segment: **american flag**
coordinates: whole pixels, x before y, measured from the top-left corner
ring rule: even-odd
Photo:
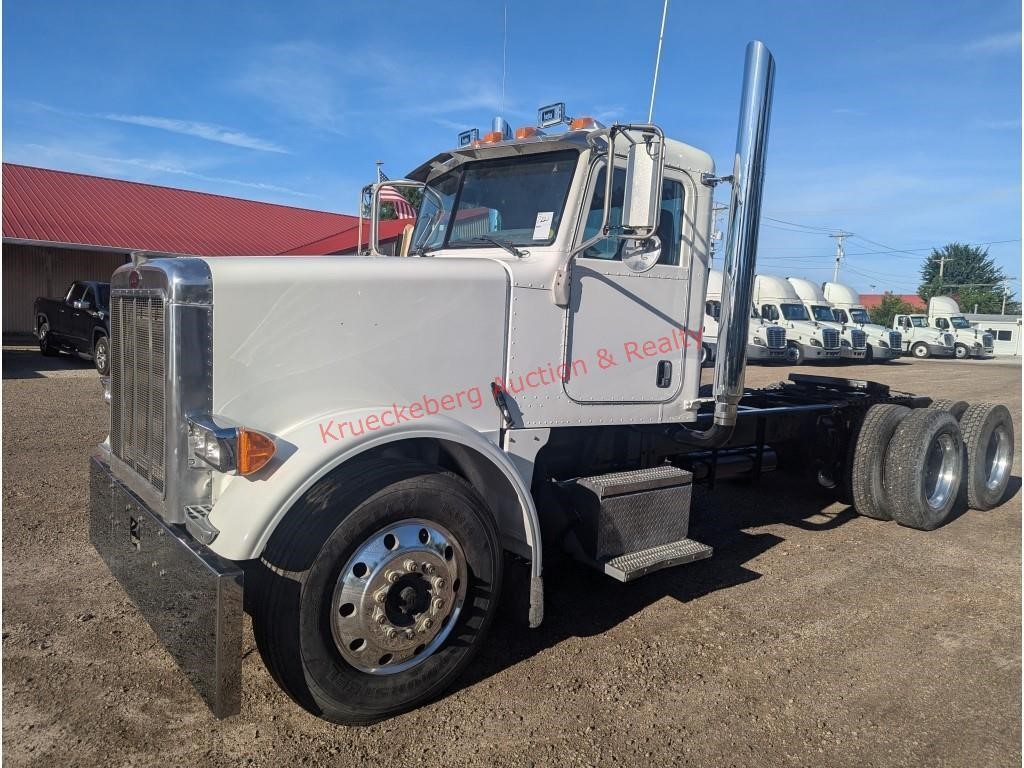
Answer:
[[[416,211],[413,207],[399,191],[392,187],[382,187],[380,190],[380,198],[381,202],[390,202],[393,206],[397,219],[416,219]],[[378,183],[385,182],[390,180],[378,166]]]

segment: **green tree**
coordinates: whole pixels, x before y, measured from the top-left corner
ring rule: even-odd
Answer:
[[[918,290],[919,295],[926,301],[934,296],[952,296],[965,312],[972,312],[976,304],[980,313],[1000,313],[1002,306],[1006,275],[988,254],[988,249],[954,242],[939,249],[934,249],[921,269],[922,282]],[[1007,301],[1007,312],[1018,305],[1014,302]]]
[[[872,322],[882,326],[891,327],[894,316],[898,314],[912,314],[916,311],[912,305],[905,301],[898,295],[886,292],[883,296],[879,305],[869,310],[869,314]]]

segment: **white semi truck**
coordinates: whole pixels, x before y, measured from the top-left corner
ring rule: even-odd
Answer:
[[[747,362],[785,362],[792,353],[787,347],[785,329],[776,324],[765,322],[752,307],[746,351]],[[713,269],[709,271],[705,307],[704,330],[704,344],[709,357],[713,359],[717,347],[722,301],[722,271]]]
[[[954,341],[954,356],[958,359],[976,358],[981,359],[994,356],[994,341],[990,333],[972,326],[964,316],[955,300],[947,296],[933,296],[928,303],[927,316],[929,325],[944,333],[952,333]]]
[[[791,356],[788,360],[796,365],[805,361],[838,361],[841,356],[841,333],[834,322],[823,322],[813,318],[788,279],[773,276],[757,275],[754,284],[754,304],[761,318],[784,328]]]
[[[831,304],[833,314],[838,322],[861,329],[866,334],[866,361],[884,362],[900,357],[903,352],[903,340],[900,332],[872,322],[866,309],[860,302],[860,296],[852,287],[834,282],[826,282],[823,287],[824,298]]]
[[[647,124],[601,126],[591,119],[567,119],[560,104],[542,109],[538,126],[468,138],[417,167],[401,184],[418,186],[423,196],[407,257],[379,256],[377,228],[382,184],[372,185],[370,255],[357,257],[141,259],[114,272],[111,286],[110,435],[91,457],[90,538],[110,570],[216,716],[240,709],[243,611],[250,615],[257,649],[274,679],[301,708],[335,723],[375,722],[440,697],[473,662],[496,613],[508,552],[530,569],[523,591],[530,626],[542,623],[545,591],[565,586],[544,577],[545,548],[562,547],[588,566],[622,582],[712,555],[711,548],[689,537],[691,485],[783,469],[850,491],[858,512],[926,530],[947,521],[962,485],[972,507],[998,505],[1009,478],[1014,433],[1005,406],[971,405],[960,421],[928,400],[864,381],[791,375],[789,382],[762,390],[746,390],[744,374],[774,63],[762,43],[748,46],[724,260],[718,355],[712,386],[701,391],[699,362],[715,184],[722,183],[709,156]],[[136,674],[137,661],[125,654],[125,676]]]
[[[812,319],[826,327],[836,328],[840,334],[840,355],[843,359],[859,361],[865,359],[867,351],[866,333],[858,327],[841,323],[836,320],[831,307],[820,287],[811,281],[801,278],[788,277],[787,279],[803,303]]]
[[[926,359],[932,357],[949,358],[955,356],[954,335],[947,331],[942,331],[929,324],[928,316],[924,314],[896,314],[893,319],[892,329],[900,331],[904,347],[904,351],[919,359]]]

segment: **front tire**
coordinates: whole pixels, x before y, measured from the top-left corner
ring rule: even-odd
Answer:
[[[303,709],[332,722],[354,725],[373,723],[426,703],[442,694],[456,679],[478,650],[495,612],[501,584],[503,555],[493,515],[474,488],[457,476],[418,462],[372,459],[343,466],[316,485],[285,517],[264,549],[250,606],[258,649],[274,679]]]
[[[912,355],[918,359],[925,359],[930,358],[931,354],[927,344],[923,343],[917,343],[911,349]]]
[[[954,352],[955,358],[959,360],[964,360],[970,358],[970,352],[969,348],[965,345],[959,343],[955,345]]]
[[[109,373],[109,344],[107,336],[99,336],[95,342],[93,350],[93,359],[97,370],[99,374],[104,376]]]
[[[787,346],[784,358],[786,363],[790,365],[801,365],[804,361],[804,353],[802,347],[798,344],[794,342],[790,342]]]

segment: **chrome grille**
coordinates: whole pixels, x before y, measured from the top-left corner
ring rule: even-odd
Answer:
[[[850,333],[851,337],[852,349],[862,350],[866,348],[866,335],[864,331],[859,329],[851,329]]]
[[[987,350],[992,350],[994,345],[993,338],[990,333],[984,333],[982,336],[982,341],[983,347]]]
[[[840,345],[840,333],[838,330],[831,328],[822,328],[823,347],[826,349],[839,349]]]
[[[163,493],[165,480],[165,309],[163,296],[148,292],[136,294],[115,294],[111,296],[111,338],[110,361],[111,389],[111,446],[113,454],[159,491]]]
[[[889,343],[891,348],[895,350],[902,350],[902,336],[900,332],[891,331],[889,334]]]
[[[780,349],[785,348],[786,344],[785,339],[785,331],[781,326],[770,325],[766,329],[767,348]]]

